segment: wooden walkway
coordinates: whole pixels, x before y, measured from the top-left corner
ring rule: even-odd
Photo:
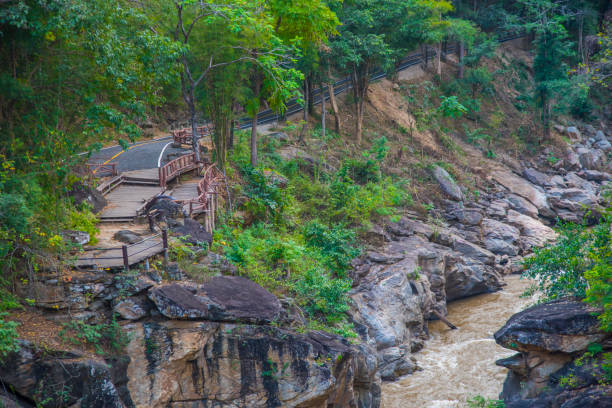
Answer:
[[[122,173],[126,183],[137,184],[144,184],[159,185],[159,168],[150,168],[152,169],[147,169],[128,171]]]
[[[105,196],[108,201],[108,205],[104,208],[99,217],[101,222],[131,221],[137,216],[137,212],[144,206],[146,202],[155,196],[163,192],[162,188],[158,186],[136,185],[122,184]]]
[[[179,200],[184,202],[183,208],[188,215],[189,213],[189,201],[197,199],[198,195],[197,187],[200,180],[200,178],[196,178],[196,179],[185,181],[178,185],[175,185],[167,194],[171,196],[176,200]]]
[[[98,268],[119,268],[124,267],[123,251],[122,247],[104,249],[102,248],[87,251],[79,255],[73,266],[82,267],[87,267],[94,266]],[[140,262],[164,251],[163,242],[162,238],[159,234],[148,238],[138,243],[127,246],[128,262],[130,266]]]

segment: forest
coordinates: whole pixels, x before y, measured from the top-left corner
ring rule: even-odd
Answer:
[[[3,0],[0,9],[0,359],[18,348],[18,322],[11,321],[10,312],[37,305],[36,294],[18,289],[36,281],[39,274],[69,270],[71,257],[81,247],[64,239],[64,230],[86,231],[95,242],[99,222],[90,205],[73,200],[75,190],[95,182],[80,170],[100,149],[117,144],[127,151],[136,141],[153,139],[152,130],[191,129],[191,145],[197,161],[211,160],[227,180],[211,244],[191,245],[173,239],[169,256],[191,280],[205,282],[216,273],[199,265],[202,254],[215,254],[233,266],[234,274],[250,279],[296,309],[304,319],[289,326],[301,333],[319,329],[359,343],[359,328],[350,317],[350,291],[356,285],[353,260],[369,254],[373,227],[382,221],[395,222],[412,210],[439,226],[441,202],[430,192],[433,167],[440,167],[469,187],[462,193],[476,202],[485,191],[461,162],[468,160],[454,138],[478,149],[487,160],[501,161],[502,151],[512,150],[517,157],[535,157],[544,151],[550,167],[560,160],[559,123],[609,123],[612,119],[609,88],[612,75],[610,6],[607,0],[211,0]],[[563,239],[539,251],[525,263],[526,275],[540,279],[540,288],[549,300],[575,295],[604,310],[599,319],[607,332],[612,330],[611,302],[610,195],[600,194],[608,200],[598,212],[599,223],[554,221]],[[419,53],[428,82],[400,85],[388,91],[402,94],[402,108],[414,118],[413,127],[397,122],[390,128],[379,126],[373,110],[379,81],[396,81],[406,57]],[[114,316],[110,322],[76,320],[67,327],[94,333],[81,341],[119,348]],[[289,158],[279,153],[284,141],[270,133],[258,119],[263,111],[275,117],[280,131],[313,155]],[[528,42],[531,63],[500,63],[496,53],[510,38]],[[211,152],[200,149],[197,127],[206,124],[211,130]],[[437,148],[417,147],[418,134],[429,134]],[[334,87],[347,86],[345,94],[336,95]],[[287,111],[292,106],[302,107],[299,113]]]

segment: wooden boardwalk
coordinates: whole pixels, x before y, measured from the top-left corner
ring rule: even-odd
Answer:
[[[155,196],[163,192],[162,188],[158,186],[136,185],[122,184],[107,195],[108,205],[102,211],[99,217],[101,222],[126,221],[132,221],[137,215],[137,211],[143,207],[146,202]]]
[[[127,183],[145,183],[159,185],[159,168],[150,168],[152,169],[147,169],[128,171],[121,173]]]
[[[175,200],[179,200],[185,202],[183,208],[188,215],[189,211],[189,206],[188,201],[197,199],[198,195],[197,188],[200,178],[190,180],[186,181],[174,186],[171,191],[166,194],[172,196]]]
[[[87,251],[79,255],[73,266],[82,267],[87,267],[94,266],[98,268],[120,268],[124,266],[123,251],[121,247],[114,247],[116,248],[100,249]],[[127,246],[128,260],[128,264],[131,266],[164,251],[162,237],[157,234],[138,243]]]

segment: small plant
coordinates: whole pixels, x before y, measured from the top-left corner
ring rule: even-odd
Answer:
[[[552,152],[549,152],[547,156],[546,157],[547,162],[551,165],[553,165],[557,163],[560,159],[556,158]]]
[[[116,352],[120,351],[127,344],[129,340],[127,336],[123,331],[116,320],[114,315],[112,321],[107,324],[89,324],[81,320],[74,320],[64,324],[64,328],[60,331],[59,336],[64,339],[76,345],[83,344],[91,344],[95,349],[97,354],[105,355],[104,346],[108,347],[112,350]],[[69,329],[75,336],[69,336]]]
[[[441,102],[438,111],[443,117],[459,118],[468,111],[466,107],[459,102],[457,96],[452,96],[448,97],[444,96],[441,96]]]
[[[468,408],[505,408],[505,404],[503,401],[486,398],[480,395],[476,395],[467,399],[466,403]]]
[[[8,314],[3,312],[4,313],[0,313],[0,362],[9,353],[18,351],[20,347],[17,341],[18,339],[18,334],[16,330],[18,323],[10,321],[5,321],[4,318]]]

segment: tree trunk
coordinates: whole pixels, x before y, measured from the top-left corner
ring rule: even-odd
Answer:
[[[329,90],[330,102],[334,115],[335,121],[335,131],[339,136],[340,132],[340,120],[338,108],[336,101],[334,87],[334,82],[331,76],[331,70],[328,66],[328,79],[329,81],[328,86]]]
[[[440,43],[437,44],[436,55],[436,71],[438,76],[441,76],[441,58],[442,44]]]
[[[313,115],[314,105],[313,88],[313,84],[312,75],[309,75],[308,78],[307,82],[308,94],[308,112],[311,116]]]
[[[256,168],[257,162],[257,114],[255,114],[252,119],[251,135],[250,144],[251,153],[250,157],[251,165]]]
[[[357,105],[357,111],[356,132],[356,141],[358,146],[361,145],[362,139],[362,131],[363,109],[363,102],[358,100]]]
[[[307,84],[308,80],[306,77],[303,84],[304,96],[303,118],[304,122],[308,122],[308,101],[309,97],[308,90],[308,86]]]
[[[323,141],[325,139],[326,127],[326,116],[325,95],[325,90],[323,84],[320,85],[321,91],[321,119],[322,133],[322,137]]]
[[[192,147],[195,153],[195,158],[196,162],[200,162],[201,158],[200,155],[199,140],[197,130],[195,105],[193,97],[193,89],[191,95],[190,102],[188,103],[190,111],[190,117],[192,132]]]
[[[231,126],[230,131],[228,143],[228,149],[233,149],[234,141],[235,121],[236,120],[232,119],[230,125]]]
[[[458,45],[459,58],[458,77],[461,80],[464,76],[464,62],[465,50],[464,41],[460,41]]]
[[[578,18],[578,53],[584,65],[586,63],[585,52],[584,54],[583,37],[583,36],[584,15],[580,14]]]
[[[251,136],[250,144],[251,152],[250,159],[251,157],[251,165],[256,168],[257,162],[257,115],[259,110],[259,106],[257,106],[252,119]],[[258,72],[255,77],[255,97],[258,105],[259,103],[259,98],[261,83],[261,78]]]

